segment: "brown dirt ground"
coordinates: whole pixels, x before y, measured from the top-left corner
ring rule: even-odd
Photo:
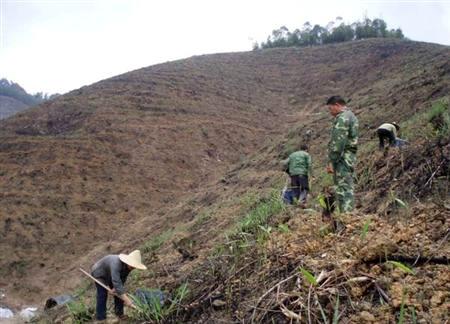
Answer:
[[[196,296],[188,307],[186,320],[194,322],[215,322],[225,318],[231,322],[249,322],[253,319],[257,322],[290,322],[290,317],[283,315],[282,309],[288,309],[301,317],[303,322],[307,321],[309,308],[314,322],[322,321],[317,302],[321,304],[328,319],[332,318],[337,294],[340,299],[341,323],[359,323],[367,321],[364,317],[373,318],[373,322],[394,322],[402,302],[402,292],[405,287],[405,306],[415,308],[417,318],[428,323],[442,323],[448,316],[450,277],[447,264],[437,264],[425,261],[414,266],[415,275],[409,275],[385,261],[394,260],[396,255],[417,256],[418,251],[424,255],[449,256],[449,245],[442,241],[450,224],[450,211],[444,211],[433,205],[414,207],[411,217],[404,217],[395,221],[387,220],[376,215],[354,213],[340,218],[347,227],[342,233],[323,235],[316,224],[322,224],[320,214],[291,211],[291,219],[286,222],[290,229],[289,233],[274,232],[264,246],[255,245],[240,256],[238,263],[225,255],[212,259],[191,280],[201,287]],[[318,287],[311,286],[298,270],[300,266],[307,269],[320,279]],[[210,304],[217,298],[227,301],[226,310],[217,311]],[[361,230],[369,217],[371,221],[366,238],[361,238]],[[388,300],[381,303],[379,289],[386,294]],[[255,304],[258,309],[253,313]],[[212,271],[217,266],[216,273]],[[411,321],[411,315],[406,316]]]
[[[288,322],[292,319],[282,313],[287,309],[302,317],[301,322],[307,322],[308,307],[314,323],[322,320],[317,303],[321,304],[328,319],[332,319],[337,295],[340,299],[341,323],[380,322],[397,322],[405,288],[406,319],[412,322],[412,308],[420,323],[442,323],[448,318],[450,297],[449,244],[450,207],[448,199],[450,173],[447,168],[435,173],[435,178],[444,178],[444,187],[437,180],[427,190],[426,181],[441,162],[449,159],[449,141],[441,139],[415,143],[403,151],[392,150],[386,158],[376,150],[360,158],[360,164],[374,160],[374,172],[380,179],[377,186],[366,186],[358,193],[358,203],[363,206],[374,197],[373,191],[378,191],[380,196],[371,203],[380,207],[377,213],[364,213],[362,208],[354,213],[338,217],[346,229],[340,234],[329,233],[318,212],[289,208],[270,221],[273,231],[267,241],[258,245],[250,235],[248,248],[238,254],[228,250],[235,238],[223,236],[224,228],[230,228],[252,208],[245,201],[249,193],[257,193],[263,197],[268,195],[271,187],[276,186],[284,176],[267,168],[256,172],[247,166],[233,170],[216,187],[228,193],[228,199],[223,197],[207,209],[213,216],[197,227],[199,216],[179,231],[179,235],[194,242],[190,253],[198,258],[186,260],[169,244],[157,252],[157,257],[150,259],[152,274],[141,274],[132,286],[162,287],[169,290],[187,281],[193,291],[185,305],[185,312],[174,320],[190,322],[252,322]],[[436,151],[447,153],[427,159],[433,168],[424,174],[423,165],[417,162],[419,152]],[[299,271],[299,267],[305,267],[317,277],[323,276],[320,286],[311,288]],[[383,200],[381,193],[393,191],[410,205],[406,208],[399,208],[387,196]],[[401,262],[414,270],[414,275],[408,274],[391,264],[389,260]],[[222,309],[216,309],[212,304],[217,298],[227,305]],[[288,225],[289,233],[276,230],[279,224]],[[225,242],[225,248],[219,254],[213,249]],[[369,228],[365,237],[360,236],[367,221]],[[206,212],[203,206],[196,215]],[[317,209],[313,199],[309,204]],[[418,188],[410,188],[414,184],[419,184]],[[404,163],[392,163],[395,159]],[[382,293],[386,296],[381,303]]]

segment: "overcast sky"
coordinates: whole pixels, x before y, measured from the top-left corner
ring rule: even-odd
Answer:
[[[265,40],[272,30],[284,25],[293,30],[302,26],[306,21],[324,25],[341,15],[347,23],[361,20],[365,14],[372,19],[378,17],[384,19],[390,29],[400,27],[409,39],[450,45],[450,0],[432,1],[398,1],[394,0],[378,1],[343,0],[316,1],[270,0],[86,0],[0,0],[0,76],[19,83],[29,92],[63,93],[100,80],[135,69],[168,61],[202,54],[251,50],[253,42]]]

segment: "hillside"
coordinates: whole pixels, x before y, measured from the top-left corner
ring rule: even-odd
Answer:
[[[38,98],[29,94],[17,83],[8,80],[3,77],[0,81],[0,119],[4,119],[41,102]]]
[[[274,49],[244,53],[206,55],[136,70],[74,91],[2,122],[0,134],[1,198],[0,225],[3,229],[0,244],[4,257],[0,260],[1,286],[5,288],[8,304],[16,305],[41,301],[47,297],[74,289],[81,281],[77,266],[89,267],[96,258],[108,252],[115,253],[140,246],[152,271],[133,283],[170,289],[185,281],[195,283],[201,291],[192,293],[192,305],[199,301],[201,307],[187,309],[186,317],[193,321],[224,316],[230,320],[249,319],[243,308],[250,300],[242,299],[243,305],[228,304],[227,311],[216,314],[204,306],[201,295],[210,296],[216,289],[223,300],[225,282],[231,281],[220,268],[229,262],[216,253],[218,263],[210,263],[212,250],[224,243],[223,231],[234,229],[236,222],[267,199],[272,188],[280,189],[285,177],[278,171],[277,163],[295,142],[305,139],[305,130],[312,129],[310,141],[317,175],[316,186],[320,184],[330,120],[323,102],[331,94],[339,93],[351,99],[351,107],[360,120],[362,143],[370,143],[373,130],[380,122],[393,119],[404,123],[428,109],[433,102],[446,96],[449,90],[450,54],[448,47],[429,44],[392,40],[371,40],[322,47]],[[371,187],[361,190],[358,209],[378,217],[388,214],[388,209],[382,210],[383,201],[369,196],[384,187],[370,182]],[[246,291],[261,290],[264,286],[249,275],[249,281],[230,288],[244,296]],[[286,264],[279,263],[274,280],[283,280],[299,264],[288,259]],[[177,251],[185,241],[195,259],[183,258]],[[422,152],[428,142],[410,149],[411,168],[418,151]],[[310,251],[320,255],[330,247],[315,245]],[[262,260],[257,271],[271,269],[271,264]],[[203,269],[207,264],[215,269],[209,278]],[[399,198],[414,200],[400,187]],[[288,226],[295,237],[297,217]],[[445,179],[448,167],[439,169],[439,176]],[[390,169],[381,165],[374,168],[382,174]],[[373,156],[365,157],[363,166],[374,160]],[[199,283],[196,272],[203,273],[204,281]],[[320,222],[314,213],[309,223]],[[309,254],[298,249],[286,253]],[[373,200],[381,208],[368,207]],[[447,216],[442,225],[449,227]],[[238,261],[234,266],[246,266]],[[436,169],[432,158],[431,170]],[[443,212],[436,206],[437,215]],[[443,237],[436,235],[436,243]]]
[[[27,105],[22,102],[10,97],[6,96],[0,95],[0,119],[3,119],[13,115],[20,111],[24,110],[24,109],[28,108],[28,105]]]
[[[39,104],[43,102],[57,97],[60,94],[51,94],[53,95],[44,94],[41,92],[32,95],[26,92],[19,84],[8,80],[3,77],[0,81],[0,119],[4,119],[26,109]]]

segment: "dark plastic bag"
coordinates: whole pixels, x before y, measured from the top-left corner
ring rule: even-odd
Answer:
[[[165,293],[160,290],[154,289],[137,289],[135,293],[136,298],[141,302],[145,304],[152,305],[156,303],[154,302],[159,302],[160,305],[163,305],[168,298],[168,297]]]
[[[284,203],[287,204],[294,204],[294,193],[292,190],[292,189],[285,187],[282,191],[281,197]]]

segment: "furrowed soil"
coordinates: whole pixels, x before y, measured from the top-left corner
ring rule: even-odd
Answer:
[[[101,256],[140,248],[150,271],[133,274],[128,284],[131,289],[146,286],[170,291],[187,282],[190,291],[179,311],[166,321],[201,322],[328,322],[338,315],[342,322],[395,322],[400,316],[428,323],[448,320],[450,296],[449,245],[450,204],[449,199],[449,139],[429,126],[425,115],[436,102],[448,103],[450,84],[450,48],[438,45],[396,40],[368,40],[320,47],[273,49],[260,51],[199,56],[133,71],[77,90],[1,122],[0,139],[0,249],[0,284],[7,297],[0,302],[13,307],[44,302],[47,297],[70,292],[86,283],[77,269],[81,266],[87,269]],[[310,198],[307,211],[276,203],[286,178],[277,165],[299,142],[308,142],[314,165],[313,197],[330,183],[324,172],[331,119],[324,105],[326,98],[336,93],[352,99],[349,105],[360,121],[360,145],[357,170],[357,208],[353,214],[339,216],[340,230],[334,233],[322,219],[316,198]],[[385,121],[398,121],[411,144],[402,150],[392,149],[385,155],[378,151],[374,131]],[[269,217],[254,227],[242,227],[242,220],[256,212]],[[310,282],[300,268],[313,275],[317,282]],[[58,321],[68,315],[58,313],[49,320]],[[93,301],[91,288],[84,298]]]

